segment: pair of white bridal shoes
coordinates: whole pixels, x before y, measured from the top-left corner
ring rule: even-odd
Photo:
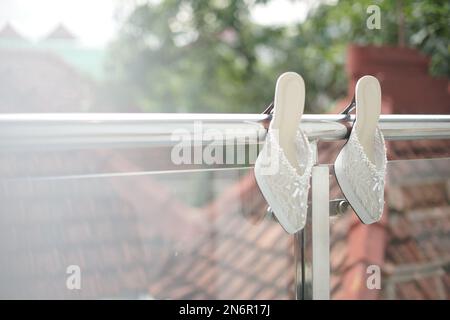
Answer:
[[[277,79],[273,109],[273,115],[263,147],[255,163],[255,175],[258,186],[280,224],[289,233],[293,234],[304,228],[306,221],[311,173],[315,158],[307,136],[302,129],[301,120],[304,111],[305,87],[302,77],[295,72],[286,72]],[[386,152],[384,138],[378,126],[378,121],[381,109],[381,90],[378,80],[371,76],[363,76],[356,84],[355,97],[349,107],[344,110],[346,114],[356,107],[356,120],[347,141],[335,161],[335,172],[338,183],[344,195],[362,222],[368,224],[378,221],[382,216],[384,201],[384,179],[386,167]]]

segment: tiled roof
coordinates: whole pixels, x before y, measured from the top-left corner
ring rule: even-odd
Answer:
[[[0,48],[0,113],[47,112],[86,112],[93,102],[93,83],[54,54],[44,51],[20,49],[12,49]]]
[[[69,175],[102,171],[117,172],[137,172],[141,167],[135,164],[136,152],[131,159],[119,153],[93,150],[67,151],[58,150],[27,153],[4,153],[0,155],[2,183],[0,194],[1,208],[1,241],[0,252],[7,258],[0,261],[2,287],[0,296],[12,298],[74,298],[131,297],[180,298],[226,298],[247,299],[293,298],[293,241],[266,212],[266,207],[252,175],[246,175],[230,188],[216,190],[221,196],[214,202],[204,208],[196,208],[177,200],[172,184],[151,176],[71,180],[30,180],[25,177]],[[80,265],[82,272],[82,291],[70,291],[65,288],[66,268],[72,264]],[[21,180],[10,180],[21,175]]]
[[[166,265],[163,273],[158,274],[154,282],[149,282],[149,294],[159,298],[182,298],[187,299],[204,298],[262,299],[279,298],[293,298],[293,272],[292,239],[271,219],[266,217],[266,204],[258,190],[253,175],[249,174],[244,176],[230,187],[220,191],[220,196],[206,207],[202,208],[197,214],[199,219],[194,222],[185,219],[194,213],[188,213],[193,209],[185,208],[168,209],[173,205],[173,195],[170,205],[161,205],[162,219],[166,219],[170,225],[149,232],[169,234],[167,241],[182,241],[185,245],[179,250],[172,248],[177,254],[172,263]],[[166,198],[158,185],[152,186],[151,179],[142,179],[135,185],[147,203],[149,199],[153,206],[158,207],[160,199]],[[143,206],[145,201],[140,201],[135,198],[129,202]],[[122,170],[126,164],[114,161]],[[126,190],[120,190],[120,194],[126,194]],[[136,170],[128,165],[127,170]],[[116,188],[120,188],[121,183],[119,181]],[[136,191],[129,192],[131,197]],[[185,234],[189,229],[193,232]],[[198,225],[193,231],[193,225]]]
[[[386,210],[383,222],[368,226],[362,225],[353,213],[332,220],[331,229],[332,297],[337,299],[386,298],[418,298],[422,286],[427,283],[437,284],[440,290],[434,290],[434,298],[448,298],[450,290],[448,279],[448,253],[450,245],[450,223],[446,223],[450,217],[450,167],[448,158],[450,154],[450,144],[445,140],[428,141],[430,146],[420,141],[389,142],[388,159],[411,161],[390,162],[388,168],[388,183],[386,193]],[[413,286],[419,287],[409,295],[407,290],[400,289],[395,295],[389,277],[398,280],[397,271],[410,264],[435,263],[443,262],[440,268],[436,267],[436,273],[428,278],[422,279]],[[366,267],[372,264],[379,265],[384,273],[385,286],[381,293],[367,289],[365,283],[367,278]],[[320,143],[319,148],[322,163],[332,163],[341,143]],[[341,193],[334,180],[332,180],[330,196],[334,198],[342,198]],[[399,288],[409,287],[403,281],[398,284]],[[424,292],[420,298],[428,298],[430,294]],[[417,274],[411,273],[411,282]],[[431,160],[422,160],[425,158],[439,158]]]
[[[390,201],[390,221],[388,228],[390,240],[386,248],[387,281],[386,285],[388,289],[383,295],[388,298],[450,299],[450,285],[448,281],[450,264],[449,248],[450,244],[450,194],[449,190],[450,172],[449,160],[443,159],[441,160],[414,161],[396,164],[395,169],[405,168],[405,179],[393,178],[390,184],[391,197],[393,201]]]
[[[332,227],[332,259],[346,259],[340,265],[332,266],[333,275],[337,275],[339,279],[333,282],[333,297],[339,299],[351,299],[394,298],[409,299],[448,298],[450,294],[448,258],[450,233],[448,218],[450,214],[448,183],[450,179],[450,140],[411,140],[409,141],[389,141],[387,144],[389,164],[387,177],[385,214],[381,222],[370,226],[361,225],[354,216],[341,220],[342,225]],[[448,113],[450,100],[448,89],[448,80],[431,78],[427,73],[429,60],[411,49],[376,47],[351,47],[348,56],[349,93],[346,102],[351,99],[357,79],[364,74],[374,74],[380,79],[383,93],[382,113]],[[369,290],[366,285],[367,267],[374,264],[381,268],[383,282],[381,290]],[[325,158],[320,160],[327,163],[332,162],[340,146],[336,144],[329,144],[321,151]],[[422,160],[432,158],[445,158],[440,160]],[[417,216],[422,217],[418,223]]]
[[[437,140],[416,140],[412,141],[408,140],[402,141],[389,141],[390,151],[390,160],[415,159],[419,159],[446,158],[450,158],[450,139]]]
[[[129,204],[121,200],[106,180],[71,180],[55,182],[22,180],[2,180],[0,194],[1,201],[0,224],[2,241],[0,247],[3,259],[0,259],[1,281],[0,296],[4,298],[95,298],[113,296],[126,293],[133,294],[146,291],[146,277],[140,240],[137,235],[133,211]],[[86,169],[92,161],[84,156],[82,152],[54,152],[22,153],[16,154],[9,152],[0,154],[1,167],[8,175],[26,177],[40,174],[44,172],[51,175],[51,166],[58,163],[74,170]],[[68,291],[65,284],[67,265],[78,264],[82,270],[82,291]],[[54,174],[58,172],[60,166],[56,164]]]

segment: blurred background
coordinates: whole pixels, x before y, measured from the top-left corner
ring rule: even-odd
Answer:
[[[450,114],[449,49],[450,3],[445,0],[373,1],[251,0],[146,0],[125,1],[103,0],[0,0],[0,113],[189,112],[260,113],[272,100],[276,78],[284,71],[296,71],[306,79],[306,113],[337,113],[351,99],[356,81],[367,73],[379,78],[383,93],[382,110],[384,114]],[[215,166],[177,167],[170,161],[170,146],[128,145],[96,147],[71,144],[48,145],[14,144],[1,137],[0,156],[0,298],[20,298],[247,299],[295,299],[296,285],[308,287],[310,279],[296,278],[296,263],[301,262],[293,237],[286,234],[271,215],[248,166]],[[387,145],[389,163],[384,220],[370,226],[361,225],[351,210],[331,220],[331,298],[336,299],[450,299],[450,139],[389,141]],[[319,142],[320,163],[332,163],[343,142]],[[370,291],[366,285],[368,265],[381,267],[382,288]],[[69,290],[66,283],[70,264],[81,267],[81,290]],[[368,29],[369,7],[375,5],[380,11],[380,28]],[[16,130],[33,136],[33,130],[47,130],[31,121]],[[343,197],[334,181],[329,192],[333,199]],[[11,138],[10,129],[4,121],[0,134]],[[48,132],[57,137],[58,123],[52,122]],[[196,169],[185,173],[178,169]]]
[[[56,0],[26,1],[1,0],[0,5],[0,112],[259,112],[272,100],[275,78],[286,70],[296,71],[305,78],[307,89],[307,107],[310,112],[318,113],[330,110],[338,99],[346,94],[348,77],[344,70],[348,44],[406,47],[415,48],[430,58],[429,73],[434,76],[449,77],[449,1],[385,1],[363,0],[359,1],[263,0],[185,0],[117,1],[113,0],[87,1]],[[381,29],[369,29],[365,24],[370,15],[366,10],[372,4],[380,7]]]

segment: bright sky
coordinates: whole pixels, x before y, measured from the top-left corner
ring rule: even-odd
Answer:
[[[36,40],[46,35],[58,24],[62,22],[79,38],[82,44],[89,46],[101,47],[113,38],[118,28],[119,23],[130,4],[139,0],[122,1],[118,0],[0,0],[0,29],[9,21],[23,36]],[[312,0],[306,0],[294,3],[288,0],[276,0],[267,5],[258,5],[252,12],[252,16],[255,21],[264,24],[279,24],[290,23],[304,20]],[[121,11],[117,10],[119,2]]]

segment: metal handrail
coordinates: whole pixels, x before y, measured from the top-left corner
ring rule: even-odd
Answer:
[[[0,148],[16,147],[41,147],[46,145],[63,147],[76,145],[91,146],[113,145],[117,146],[160,145],[169,145],[175,143],[172,138],[175,131],[181,129],[190,134],[193,139],[203,139],[203,135],[196,135],[194,124],[200,125],[203,132],[212,129],[223,134],[226,139],[238,139],[244,137],[263,141],[266,131],[266,127],[270,120],[270,115],[260,114],[199,114],[125,113],[113,113],[96,114],[92,113],[74,114],[0,114]],[[379,126],[387,140],[433,139],[444,138],[450,138],[450,115],[439,115],[381,115]],[[302,118],[302,125],[309,138],[330,141],[342,139],[346,137],[354,117],[347,118],[343,115],[335,114],[323,114],[319,115],[305,114]]]

